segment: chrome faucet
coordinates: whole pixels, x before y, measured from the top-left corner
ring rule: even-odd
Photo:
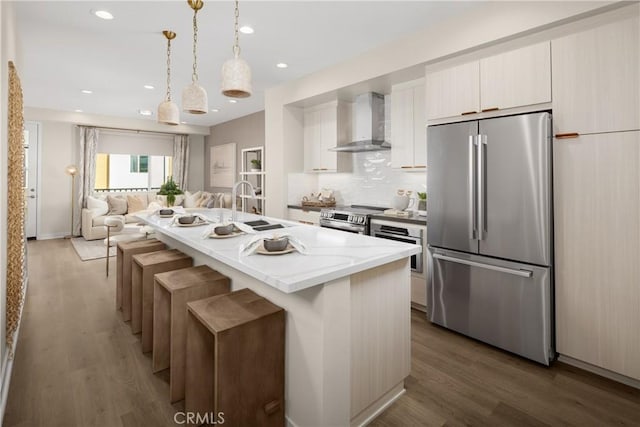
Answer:
[[[250,182],[245,180],[242,180],[235,183],[232,189],[232,220],[234,223],[237,219],[237,200],[236,202],[237,195],[237,191],[240,186],[244,184],[248,185],[251,191],[251,195],[254,200],[257,196],[254,188]]]

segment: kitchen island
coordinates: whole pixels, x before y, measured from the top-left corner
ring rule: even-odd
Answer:
[[[421,251],[419,246],[406,244],[281,220],[240,213],[237,219],[244,221],[263,219],[271,223],[283,224],[285,228],[260,232],[270,238],[274,233],[293,236],[306,245],[307,254],[295,252],[283,255],[240,255],[239,246],[253,237],[247,234],[225,239],[202,238],[205,227],[180,227],[172,224],[171,220],[139,212],[139,217],[155,230],[157,239],[194,257],[194,265],[205,264],[229,277],[233,291],[247,287],[286,310],[285,411],[288,424],[295,426],[342,426],[366,424],[404,392],[404,380],[410,373],[410,256]],[[222,209],[208,209],[197,212],[211,219],[229,218],[232,212]]]

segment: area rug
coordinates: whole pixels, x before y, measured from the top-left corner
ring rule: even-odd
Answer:
[[[82,261],[106,258],[106,247],[104,243],[104,239],[100,239],[88,241],[81,237],[76,237],[71,239],[71,242],[76,252]],[[118,234],[140,233],[140,228],[137,226],[125,226],[123,231]],[[117,248],[115,245],[109,248],[109,256],[116,256]]]
[[[101,239],[88,241],[81,237],[71,238],[71,242],[76,252],[82,261],[104,258],[106,257],[106,247],[104,243],[104,239]],[[116,256],[116,246],[109,247],[109,256]]]

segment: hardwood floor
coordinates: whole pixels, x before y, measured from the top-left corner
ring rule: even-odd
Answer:
[[[3,426],[83,426],[172,426],[175,411],[183,410],[183,403],[170,405],[167,371],[151,374],[151,355],[142,355],[139,336],[132,335],[129,326],[115,310],[115,275],[104,277],[104,259],[81,262],[66,239],[28,242],[30,279]],[[412,311],[412,372],[406,383],[407,393],[371,424],[375,426],[454,426],[463,425],[486,426],[640,426],[640,391],[560,363],[546,368],[429,324],[422,313]],[[115,271],[115,258],[111,258],[110,271]]]

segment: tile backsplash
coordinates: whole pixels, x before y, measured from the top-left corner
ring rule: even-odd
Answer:
[[[392,205],[392,200],[398,189],[426,192],[426,172],[408,172],[391,168],[391,151],[379,151],[375,152],[352,153],[353,173],[327,173],[317,174],[295,173],[289,174],[288,181],[288,204],[299,204],[303,196],[324,188],[333,189],[338,205],[347,205],[356,204],[388,207]]]

